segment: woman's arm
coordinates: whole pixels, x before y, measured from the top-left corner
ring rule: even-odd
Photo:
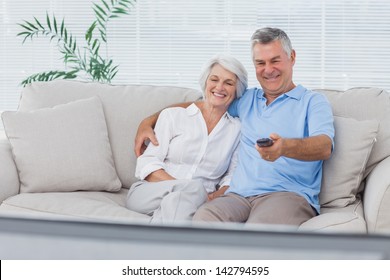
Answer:
[[[146,180],[150,182],[154,182],[164,180],[171,179],[170,175],[165,171],[165,161],[169,149],[170,141],[174,136],[174,119],[168,110],[163,110],[160,115],[156,123],[156,133],[155,137],[160,141],[159,145],[157,145],[150,143],[148,147],[143,154],[138,157],[136,166],[135,175],[138,178],[142,180]]]
[[[209,201],[214,199],[218,197],[223,195],[227,190],[230,187],[226,185],[221,187],[216,191],[208,194],[208,199]]]
[[[145,180],[149,182],[156,182],[168,180],[173,180],[177,179],[168,174],[165,170],[161,169],[160,169],[153,172],[146,177]]]

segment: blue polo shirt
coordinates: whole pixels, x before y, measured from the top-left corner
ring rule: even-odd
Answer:
[[[292,191],[306,198],[309,203],[320,213],[319,196],[322,174],[322,161],[303,161],[285,157],[281,157],[273,162],[263,160],[255,148],[256,139],[267,137],[272,133],[276,133],[284,138],[304,138],[324,134],[329,136],[333,141],[334,133],[332,107],[324,95],[307,89],[299,85],[292,90],[280,96],[267,106],[263,90],[258,88],[248,89],[241,98],[234,101],[229,108],[229,112],[232,116],[241,118],[241,133],[238,163],[233,175],[229,191],[247,197],[271,192]]]

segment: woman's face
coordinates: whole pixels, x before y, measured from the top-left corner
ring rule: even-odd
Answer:
[[[212,68],[208,77],[206,81],[206,86],[205,91],[206,102],[213,106],[222,108],[226,110],[231,103],[235,98],[236,94],[237,78],[235,74],[227,70],[220,65],[216,63]]]

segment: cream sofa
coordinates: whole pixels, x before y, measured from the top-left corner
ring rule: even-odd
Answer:
[[[63,219],[120,222],[148,221],[149,217],[126,209],[124,203],[128,188],[135,181],[134,172],[136,160],[133,151],[134,138],[139,122],[146,116],[173,103],[195,100],[201,98],[201,93],[193,89],[165,86],[133,85],[109,85],[76,81],[58,81],[34,83],[23,89],[18,112],[4,112],[2,117],[8,139],[4,135],[0,140],[0,215],[52,219]],[[321,214],[301,225],[300,230],[307,231],[368,233],[390,233],[390,96],[386,91],[374,88],[355,88],[345,91],[321,90],[328,98],[333,106],[336,132],[334,151],[331,158],[324,163],[322,190],[320,196]]]

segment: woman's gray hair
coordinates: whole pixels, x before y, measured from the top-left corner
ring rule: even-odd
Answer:
[[[235,58],[231,56],[223,54],[218,54],[210,59],[204,66],[203,71],[202,71],[199,79],[199,83],[201,87],[204,96],[206,88],[206,83],[209,76],[212,68],[216,65],[220,65],[220,66],[236,75],[237,79],[236,88],[236,98],[241,97],[248,85],[248,75],[246,70],[242,63]]]
[[[287,34],[282,30],[277,28],[265,27],[255,31],[251,38],[252,56],[253,54],[253,49],[256,44],[267,44],[275,41],[280,40],[282,46],[284,50],[290,58],[293,49],[292,46],[291,42]]]

